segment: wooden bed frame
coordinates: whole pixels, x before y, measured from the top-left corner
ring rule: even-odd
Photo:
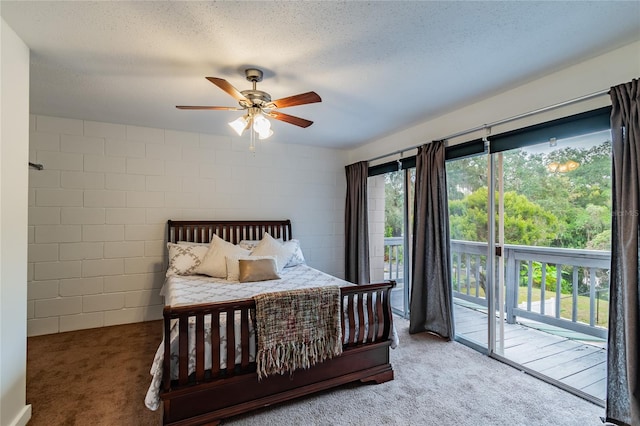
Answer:
[[[179,371],[177,380],[170,380],[170,339],[164,338],[163,388],[161,396],[163,403],[163,425],[189,425],[218,424],[222,419],[262,407],[299,397],[354,381],[382,383],[393,379],[393,371],[389,359],[390,336],[392,328],[392,316],[390,302],[390,292],[396,282],[381,283],[341,288],[343,309],[346,305],[349,322],[349,341],[343,345],[343,354],[305,370],[296,370],[292,377],[277,375],[258,381],[255,362],[249,363],[249,322],[256,303],[251,299],[187,306],[164,308],[164,335],[169,336],[172,323],[178,321]],[[290,221],[170,221],[168,223],[168,242],[186,241],[208,243],[214,233],[225,240],[235,244],[244,239],[259,240],[265,232],[286,241],[292,238]],[[242,361],[235,365],[235,344],[228,345],[227,365],[224,369],[220,369],[220,344],[211,344],[212,369],[204,369],[204,325],[206,316],[211,316],[211,329],[212,341],[219,340],[219,317],[226,314],[227,340],[242,343]],[[188,326],[190,319],[196,323],[196,372],[188,375]],[[240,336],[234,334],[233,320],[238,311],[241,317]],[[356,336],[356,322],[361,325]],[[363,326],[368,321],[368,334]]]

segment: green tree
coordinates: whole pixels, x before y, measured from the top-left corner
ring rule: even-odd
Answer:
[[[547,246],[557,238],[557,233],[560,227],[557,219],[553,214],[546,211],[540,206],[528,200],[525,196],[509,191],[504,194],[505,216],[505,240],[512,244],[533,245]],[[484,187],[479,189],[460,200],[450,201],[449,207],[451,238],[472,241],[488,241],[487,219],[488,189]]]
[[[511,150],[503,153],[506,243],[511,244],[525,244],[572,248],[592,248],[609,249],[609,241],[611,218],[611,143],[606,141],[598,145],[587,148],[574,144],[572,148],[556,149],[550,152],[540,152],[540,148],[528,148]],[[488,155],[480,155],[448,162],[446,166],[452,238],[477,241],[486,241]],[[393,199],[387,209],[388,225],[388,236],[401,234],[403,189],[401,176],[391,179],[394,194],[386,193]],[[553,163],[564,164],[573,161],[577,167],[563,170],[549,166]]]
[[[446,165],[447,174],[448,196],[449,201],[456,200],[460,200],[469,194],[487,185],[487,155],[481,155],[448,162]]]
[[[611,250],[611,229],[609,228],[595,235],[592,239],[587,242],[586,248],[593,250]]]
[[[404,171],[397,171],[385,174],[385,237],[398,237],[403,235],[404,211]]]

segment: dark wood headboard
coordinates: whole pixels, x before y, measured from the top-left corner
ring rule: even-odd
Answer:
[[[245,221],[178,221],[168,220],[168,236],[167,241],[174,243],[178,241],[182,241],[206,243],[210,242],[212,235],[215,234],[226,241],[236,244],[243,240],[259,240],[263,237],[264,233],[268,233],[275,238],[281,238],[285,241],[292,239],[292,229],[290,220],[267,220]]]

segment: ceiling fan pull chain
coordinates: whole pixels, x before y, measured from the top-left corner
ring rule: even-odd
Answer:
[[[254,154],[254,156],[256,151],[255,138],[256,131],[253,129],[251,125],[249,130],[250,132],[250,144],[249,148],[250,152]],[[252,122],[253,120],[253,116],[251,120]]]

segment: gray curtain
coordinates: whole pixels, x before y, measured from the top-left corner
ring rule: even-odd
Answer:
[[[345,280],[358,284],[365,284],[370,282],[368,222],[367,182],[368,178],[368,162],[362,161],[345,167],[347,184],[345,212]]]
[[[440,141],[419,147],[416,159],[416,171],[413,238],[412,281],[410,308],[410,334],[426,331],[433,332],[447,339],[452,339],[454,335],[451,277],[449,228],[445,158],[445,142]]]
[[[640,85],[638,79],[631,82],[611,88],[610,92],[612,103],[611,121],[613,162],[612,173],[612,234],[608,347],[608,373],[607,382],[606,421],[619,425],[640,425],[640,304],[639,261],[640,167]]]

